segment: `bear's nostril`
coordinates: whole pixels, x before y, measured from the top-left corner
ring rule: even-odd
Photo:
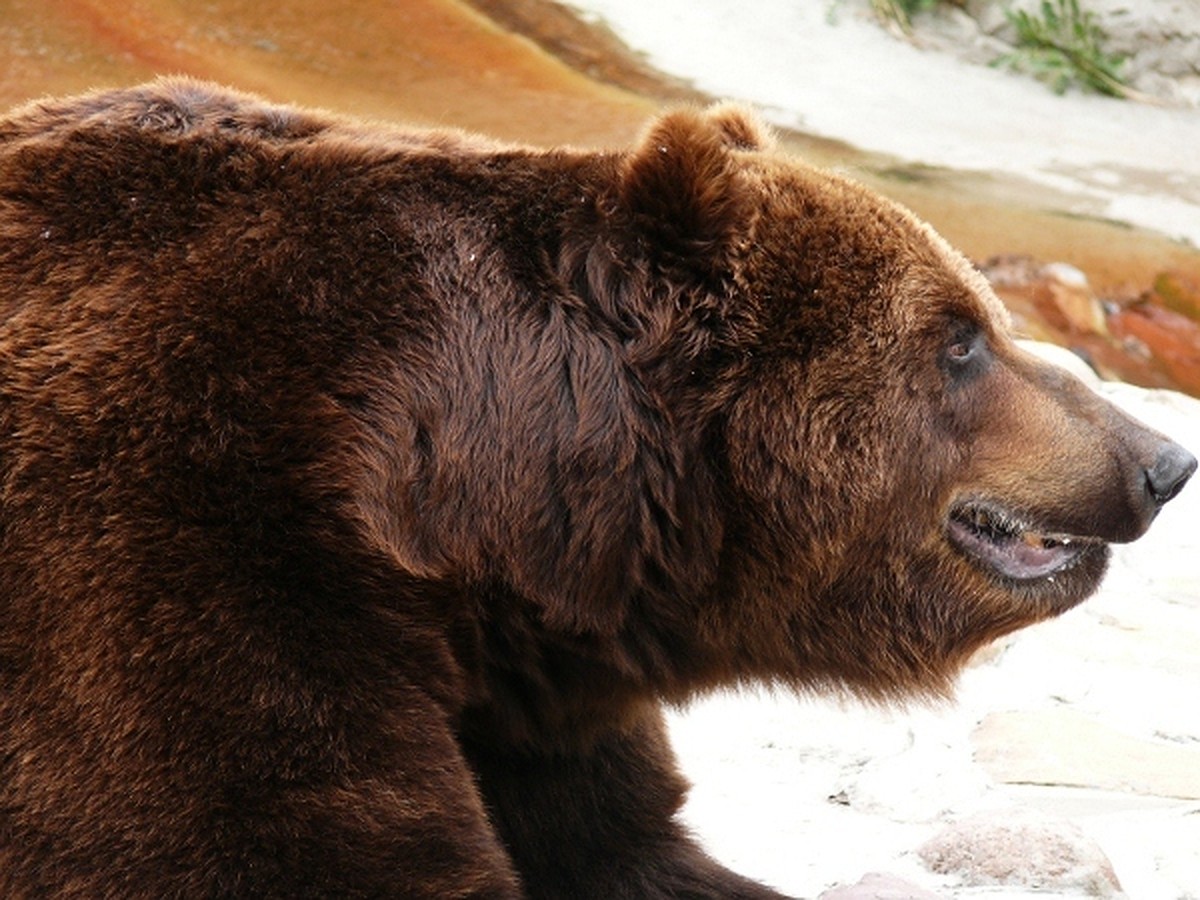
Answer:
[[[1167,444],[1160,454],[1152,467],[1145,471],[1147,488],[1155,503],[1161,506],[1176,496],[1196,470],[1198,460],[1184,448],[1174,444]]]

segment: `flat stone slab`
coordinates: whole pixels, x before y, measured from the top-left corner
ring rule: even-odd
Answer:
[[[946,895],[934,893],[897,876],[881,873],[870,873],[853,885],[837,887],[821,894],[817,900],[947,900]]]
[[[1057,785],[1129,792],[1149,796],[1200,800],[1200,749],[1158,741],[1140,739],[1108,727],[1086,715],[1065,708],[1048,710],[992,713],[986,716],[971,736],[977,762],[997,781],[1013,784]]]

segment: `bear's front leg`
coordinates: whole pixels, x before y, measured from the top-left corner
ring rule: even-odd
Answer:
[[[517,866],[529,900],[597,899],[601,900],[705,900],[783,900],[783,895],[731,872],[712,859],[695,843],[675,817],[684,800],[688,786],[677,769],[660,711],[653,709],[636,726],[612,732],[576,751],[499,749],[466,739],[466,752],[477,773],[491,816]]]

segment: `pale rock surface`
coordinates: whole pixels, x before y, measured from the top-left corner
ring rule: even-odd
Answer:
[[[1070,822],[1052,819],[1024,810],[1009,810],[976,815],[953,823],[920,848],[919,855],[932,871],[952,876],[965,886],[1015,886],[1046,891],[1076,891],[1091,897],[1113,897],[1122,893],[1111,864],[1101,849]]]
[[[1069,708],[989,713],[971,736],[978,749],[975,758],[994,779],[1004,783],[1058,785],[1093,788],[1172,798],[1200,800],[1200,745],[1194,748],[1161,740],[1139,740]]]
[[[933,893],[904,879],[892,875],[880,873],[870,873],[854,885],[835,888],[821,894],[818,900],[944,900],[944,895]]]

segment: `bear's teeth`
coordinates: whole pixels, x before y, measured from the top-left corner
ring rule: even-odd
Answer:
[[[1043,546],[1048,549],[1052,549],[1062,547],[1069,547],[1072,543],[1072,539],[1066,536],[1050,537],[1041,537],[1040,540]]]

